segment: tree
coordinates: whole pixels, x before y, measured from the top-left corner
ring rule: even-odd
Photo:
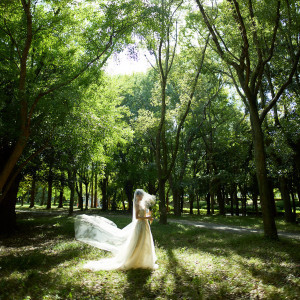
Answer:
[[[261,201],[265,236],[272,239],[277,239],[277,232],[272,207],[272,202],[267,175],[265,147],[264,144],[264,137],[261,125],[266,115],[274,106],[281,96],[287,86],[291,83],[297,67],[300,55],[300,48],[296,49],[293,59],[289,59],[289,64],[288,75],[282,85],[278,87],[274,98],[266,105],[265,109],[259,112],[258,99],[258,93],[260,88],[266,65],[271,63],[275,55],[276,46],[276,42],[279,36],[278,29],[281,23],[281,1],[274,1],[271,3],[263,3],[259,1],[248,1],[248,3],[239,3],[235,0],[230,0],[220,6],[221,10],[219,15],[217,15],[217,10],[212,9],[210,13],[215,14],[215,22],[209,15],[201,2],[196,0],[197,4],[206,26],[211,34],[215,50],[227,65],[230,71],[235,71],[233,78],[240,94],[250,114],[256,171]],[[221,16],[223,23],[217,23]]]
[[[55,93],[68,86],[89,70],[99,70],[114,50],[119,50],[130,37],[131,30],[142,16],[144,12],[140,10],[140,1],[129,1],[122,3],[99,1],[95,3],[86,2],[52,1],[42,2],[27,0],[19,1],[4,1],[0,7],[1,18],[0,29],[0,38],[3,46],[0,50],[4,63],[1,68],[6,76],[1,76],[1,88],[4,92],[5,98],[1,100],[1,117],[5,115],[0,126],[4,129],[1,133],[1,156],[5,157],[0,162],[0,199],[1,213],[9,217],[8,209],[13,215],[14,205],[10,205],[13,201],[6,197],[11,186],[18,173],[31,158],[41,152],[43,147],[27,158],[23,157],[24,152],[34,131],[33,124],[36,119],[40,125],[44,120],[44,115],[38,114],[38,108]],[[10,120],[5,116],[11,115]]]
[[[155,157],[158,181],[159,206],[160,214],[160,223],[166,224],[167,220],[167,211],[165,193],[165,187],[166,183],[169,178],[175,163],[179,146],[180,134],[189,111],[191,104],[202,68],[206,45],[204,48],[202,58],[196,68],[189,91],[180,96],[182,102],[178,111],[179,116],[176,120],[175,133],[175,141],[172,153],[168,148],[166,136],[167,124],[166,120],[167,112],[167,88],[173,65],[176,54],[178,40],[178,13],[183,1],[167,1],[161,0],[157,6],[155,13],[157,21],[153,25],[151,29],[147,28],[143,36],[144,41],[148,50],[155,58],[156,65],[153,67],[159,79],[159,98],[156,99],[160,104],[160,115],[157,127],[155,141]]]

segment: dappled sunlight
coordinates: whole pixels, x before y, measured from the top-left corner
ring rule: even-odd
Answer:
[[[24,220],[22,225],[24,230],[12,238],[8,238],[1,246],[0,259],[0,288],[4,297],[23,299],[29,296],[33,299],[49,298],[64,299],[72,298],[79,299],[91,298],[108,299],[197,299],[284,298],[295,299],[300,295],[299,290],[299,241],[286,239],[276,242],[269,241],[258,235],[235,234],[178,224],[159,225],[156,221],[151,227],[154,239],[159,268],[155,270],[145,270],[141,269],[122,271],[118,270],[94,272],[83,268],[85,262],[111,256],[110,253],[79,242],[74,239],[73,218],[66,217],[39,217],[34,220]],[[126,218],[114,217],[114,221],[121,227],[127,222]],[[43,282],[43,290],[38,286]]]

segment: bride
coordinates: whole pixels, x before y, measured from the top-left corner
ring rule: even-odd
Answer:
[[[116,224],[106,218],[98,216],[80,215],[75,218],[75,238],[78,240],[99,248],[113,253],[113,257],[96,261],[90,261],[85,264],[84,267],[95,271],[99,270],[128,269],[138,268],[155,269],[159,266],[155,265],[156,258],[153,240],[148,220],[152,221],[153,219],[149,213],[149,207],[155,203],[155,196],[149,194],[141,189],[137,189],[134,194],[132,222],[123,229],[117,228]]]

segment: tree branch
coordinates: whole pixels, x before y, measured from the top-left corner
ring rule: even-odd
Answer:
[[[299,47],[297,54],[296,54],[294,63],[290,73],[289,77],[286,81],[281,87],[277,93],[265,108],[260,115],[260,123],[262,123],[264,119],[267,114],[276,103],[279,99],[282,94],[287,87],[292,81],[292,79],[296,71],[299,60],[300,54],[300,49]]]
[[[244,41],[243,50],[243,55],[242,57],[246,59],[246,68],[244,68],[246,72],[245,85],[247,87],[250,79],[251,66],[250,62],[249,49],[249,43],[246,28],[240,11],[238,2],[235,0],[227,0],[232,4],[232,1],[235,8],[235,11],[233,12],[236,20],[239,25],[239,29],[243,40]]]
[[[46,95],[47,95],[58,89],[67,85],[79,77],[83,73],[95,62],[101,57],[103,56],[105,52],[109,49],[112,44],[112,36],[111,34],[109,41],[102,52],[92,60],[83,68],[76,74],[67,80],[55,86],[54,86],[43,92],[40,92],[35,99],[32,105],[27,118],[27,126],[30,127],[30,123],[32,118],[33,113],[40,99]],[[106,62],[107,58],[108,60],[109,55],[103,60],[102,65]]]
[[[195,91],[199,77],[203,67],[203,65],[205,54],[207,47],[210,35],[208,35],[202,54],[202,58],[196,74],[194,82],[187,106],[185,111],[181,118],[180,122],[178,126],[176,135],[175,144],[175,148],[172,156],[172,160],[168,170],[165,176],[165,180],[167,180],[168,179],[175,164],[177,154],[179,146],[179,139],[181,131],[182,128],[186,118],[190,109],[191,103],[194,96]]]

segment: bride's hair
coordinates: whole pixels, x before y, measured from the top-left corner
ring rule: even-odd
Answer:
[[[136,197],[138,196],[142,196],[143,206],[145,206],[147,208],[155,204],[156,198],[154,195],[151,195],[146,192],[142,189],[136,189],[134,194],[134,198],[133,200],[135,204],[136,202]]]
[[[145,192],[141,189],[136,189],[134,195],[134,202],[136,200],[136,196],[144,196]]]

